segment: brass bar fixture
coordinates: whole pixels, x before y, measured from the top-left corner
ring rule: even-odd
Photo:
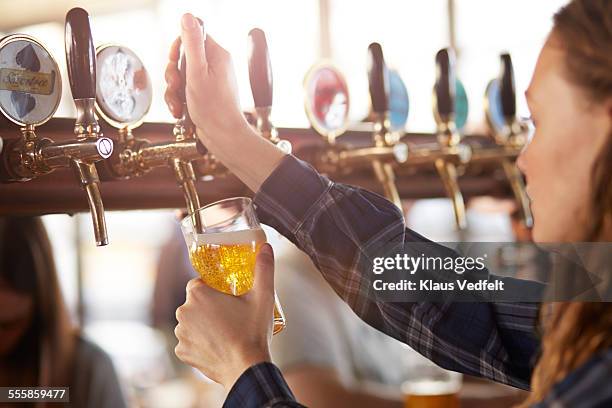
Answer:
[[[405,161],[408,154],[408,147],[403,143],[396,143],[396,134],[388,131],[388,125],[375,127],[374,137],[375,141],[374,146],[358,147],[337,140],[347,130],[349,118],[350,98],[346,81],[342,73],[331,63],[324,61],[313,66],[306,75],[304,82],[305,98],[305,110],[313,129],[322,137],[324,144],[316,153],[313,158],[313,163],[322,173],[338,175],[346,175],[356,170],[373,169],[376,173],[376,177],[383,184],[386,196],[395,203],[399,204],[399,196],[395,187],[393,169],[386,165],[396,165]],[[384,74],[386,67],[378,58],[376,72],[372,75],[378,75],[378,86],[388,86],[379,76]],[[388,97],[388,92],[376,88],[376,97]],[[388,108],[383,105],[381,117],[388,119]],[[377,58],[382,57],[382,51]]]
[[[21,50],[14,58],[18,64],[12,73],[22,78],[30,78],[28,89],[16,89],[20,93],[15,97],[17,110],[3,107],[2,112],[14,122],[22,126],[21,131],[22,137],[6,149],[6,166],[10,179],[14,181],[27,181],[47,174],[58,168],[72,168],[79,182],[85,191],[92,218],[96,244],[100,246],[107,245],[108,241],[103,204],[99,188],[99,179],[95,164],[109,157],[113,150],[113,143],[111,139],[103,137],[94,114],[96,87],[96,63],[88,13],[81,8],[73,8],[66,15],[65,28],[66,54],[69,80],[77,114],[74,129],[75,139],[61,142],[55,142],[48,138],[38,138],[34,128],[50,119],[57,107],[61,94],[61,78],[55,61],[39,42],[28,36],[17,35],[6,37],[2,42],[23,42],[25,46]]]
[[[105,45],[97,49],[99,64],[103,72],[102,78],[121,78],[113,83],[103,81],[98,84],[99,88],[105,88],[105,92],[99,92],[96,106],[99,114],[110,124],[118,129],[118,140],[116,152],[109,160],[109,169],[114,177],[124,179],[141,176],[158,167],[169,166],[173,171],[178,184],[183,192],[188,213],[193,214],[201,207],[195,184],[197,180],[193,162],[200,161],[201,168],[208,170],[207,174],[220,173],[220,167],[197,139],[194,126],[188,113],[184,89],[186,70],[185,57],[181,50],[179,61],[179,68],[183,82],[181,97],[183,104],[183,115],[176,123],[173,129],[173,141],[153,143],[146,139],[134,136],[133,130],[140,125],[152,102],[152,96],[150,79],[140,59],[129,48],[115,45]],[[123,112],[120,107],[133,104],[129,112]],[[128,60],[129,64],[114,61],[119,58]],[[201,220],[196,219],[196,227],[201,230]],[[129,66],[129,69],[119,68],[121,72],[114,72],[115,68]],[[116,102],[123,97],[122,103]]]
[[[499,161],[509,182],[516,200],[519,206],[524,225],[529,228],[533,226],[533,217],[522,174],[514,162],[526,143],[527,128],[518,121],[516,113],[516,95],[513,66],[510,54],[504,52],[500,57],[500,72],[498,77],[490,81],[486,89],[484,101],[487,121],[490,131],[490,135],[497,145],[493,148],[485,148],[479,149],[474,153],[473,161]]]
[[[436,80],[433,93],[433,107],[434,115],[437,125],[437,138],[441,151],[440,157],[431,156],[437,171],[441,178],[448,196],[451,200],[454,212],[456,225],[459,230],[467,229],[467,223],[465,205],[461,191],[458,184],[458,166],[470,160],[471,150],[466,146],[461,144],[461,136],[455,125],[455,91],[456,87],[454,61],[454,54],[451,48],[446,48],[439,51],[436,55]]]
[[[382,50],[382,48],[379,43],[371,43],[368,48],[368,55],[369,59],[368,68],[369,89],[371,99],[373,126],[373,139],[375,147],[381,149],[392,149],[396,146],[398,146],[399,138],[398,134],[389,130],[390,126],[389,111],[389,75]],[[371,155],[370,158],[375,175],[383,187],[385,196],[399,208],[402,208],[401,202],[395,182],[395,174],[392,163],[380,161],[375,155]]]

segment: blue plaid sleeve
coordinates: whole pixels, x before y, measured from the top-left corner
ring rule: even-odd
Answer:
[[[295,399],[284,379],[279,369],[272,363],[265,362],[253,366],[246,370],[238,379],[231,389],[223,406],[225,408],[260,408],[303,407]]]
[[[427,242],[425,238],[405,227],[403,215],[394,205],[379,195],[359,188],[333,182],[318,173],[308,164],[288,154],[263,185],[254,200],[260,221],[273,227],[308,254],[330,285],[365,322],[410,346],[439,365],[448,369],[479,376],[525,389],[529,387],[532,365],[540,343],[535,330],[539,307],[538,303],[480,303],[380,302],[372,295],[371,274],[363,260],[382,247],[402,246],[411,242]]]
[[[607,408],[612,407],[612,387],[609,386],[612,382],[612,349],[610,348],[594,356],[585,363],[570,373],[565,378],[555,385],[547,397],[541,402],[535,405],[534,408],[564,407],[581,408]]]

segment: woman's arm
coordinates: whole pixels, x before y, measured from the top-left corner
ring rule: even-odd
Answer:
[[[240,111],[230,55],[209,37],[203,42],[202,30],[193,17],[187,14],[183,19],[182,37],[187,59],[187,101],[191,116],[198,129],[198,135],[213,154],[254,191],[258,191],[255,202],[261,221],[275,228],[308,254],[334,289],[362,319],[371,325],[408,344],[441,366],[524,388],[528,387],[532,361],[539,343],[534,333],[538,304],[476,303],[396,303],[376,301],[371,295],[371,271],[364,269],[368,256],[382,248],[427,240],[404,226],[403,215],[394,205],[378,195],[356,188],[331,182],[305,163],[284,154],[250,130]],[[179,49],[175,45],[166,74],[168,85],[166,99],[176,117],[182,110],[175,95],[179,88],[176,67]]]
[[[391,336],[405,343],[443,367],[527,389],[529,385],[531,367],[539,342],[535,335],[539,303],[472,303],[392,302],[378,301],[372,287],[373,273],[367,266],[373,253],[384,247],[409,246],[411,242],[427,242],[425,238],[405,227],[403,215],[392,203],[373,193],[355,187],[334,183],[319,174],[310,165],[288,155],[263,184],[255,197],[255,203],[260,221],[275,228],[307,253],[332,287],[364,321]]]

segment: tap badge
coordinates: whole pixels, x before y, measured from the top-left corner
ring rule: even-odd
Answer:
[[[142,121],[149,109],[152,101],[152,86],[147,72],[142,62],[134,52],[127,47],[112,45],[108,45],[97,48],[97,70],[96,99],[98,111],[108,122],[117,127],[132,126]]]
[[[0,40],[0,110],[10,120],[22,126],[27,125],[39,125],[52,117],[59,104],[61,96],[61,80],[57,64],[51,55],[41,44],[31,37],[23,35],[10,35]]]

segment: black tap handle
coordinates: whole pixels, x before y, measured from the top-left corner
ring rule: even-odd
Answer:
[[[249,58],[249,76],[255,107],[268,107],[272,106],[273,98],[273,81],[272,70],[265,33],[260,28],[254,28],[249,33],[249,37],[251,42],[251,46]]]
[[[385,63],[384,57],[381,45],[378,43],[371,43],[368,48],[368,68],[369,88],[373,112],[378,113],[384,113],[389,110],[388,103],[390,90],[389,89],[389,76],[387,67]]]
[[[89,17],[88,13],[83,8],[73,8],[67,13],[65,23],[65,42],[68,74],[73,98],[78,99],[95,98],[96,92],[96,56],[91,33]]]
[[[435,60],[436,64],[436,81],[434,86],[438,113],[441,118],[450,118],[455,112],[455,66],[454,68],[455,58],[452,48],[444,48],[437,52]]]
[[[510,54],[506,53],[500,55],[501,69],[499,79],[500,93],[503,113],[506,118],[513,118],[516,114],[516,93],[514,75],[512,60]]]

